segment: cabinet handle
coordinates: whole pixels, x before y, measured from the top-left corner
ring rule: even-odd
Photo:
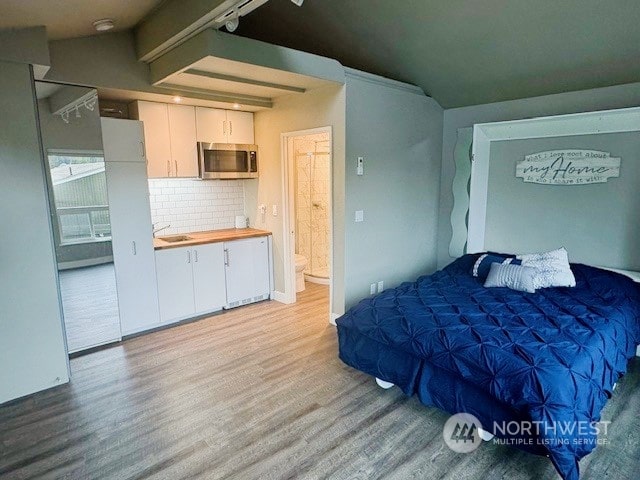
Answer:
[[[196,250],[193,251],[194,255],[194,262],[197,263],[198,261],[198,251]]]
[[[228,249],[224,249],[224,262],[225,266],[229,266],[229,251]]]
[[[187,263],[191,264],[191,252],[189,249],[187,252]]]
[[[229,121],[229,134],[232,135],[233,133],[232,125],[232,121]]]
[[[136,242],[134,241],[132,241],[132,252],[134,256],[137,255],[137,251]]]
[[[226,135],[226,121],[223,121],[222,128],[223,126],[222,130],[223,128],[223,135]]]
[[[178,176],[178,164],[177,160],[174,160],[175,168],[175,176]]]
[[[171,161],[167,160],[167,176],[170,177],[171,175],[170,166],[170,162]]]
[[[145,145],[143,141],[140,141],[141,149],[141,154],[142,158],[146,158],[146,156]]]

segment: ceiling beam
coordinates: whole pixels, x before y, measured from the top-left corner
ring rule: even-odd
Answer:
[[[270,88],[289,92],[300,93],[305,93],[307,89],[303,88],[268,82],[240,77],[195,69],[188,69],[181,73],[205,77],[213,79],[245,84]]]
[[[248,3],[238,0],[166,0],[161,6],[153,11],[135,27],[136,48],[138,60],[149,63],[160,56],[206,29],[212,27],[217,28],[221,26],[220,17],[238,4],[247,3],[239,12],[241,16],[254,10],[269,0],[253,0]]]
[[[167,83],[160,83],[155,86],[170,91],[174,94],[186,93],[191,94],[198,94],[202,98],[208,100],[229,103],[236,103],[258,107],[271,108],[274,106],[271,98],[239,94],[228,92],[216,91]]]

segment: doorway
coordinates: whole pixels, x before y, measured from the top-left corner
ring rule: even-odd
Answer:
[[[288,304],[296,301],[296,290],[300,289],[302,281],[305,286],[311,283],[331,286],[332,258],[332,127],[322,127],[314,129],[286,133],[282,134],[282,140],[284,192],[284,218],[285,257],[285,295]]]

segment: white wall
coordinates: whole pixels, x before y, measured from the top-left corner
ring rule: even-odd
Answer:
[[[422,274],[431,273],[435,268],[442,130],[442,109],[434,100],[424,95],[421,90],[358,72],[355,76],[347,74],[346,104],[345,237],[345,303],[347,308],[370,294],[370,284],[383,280],[386,288],[393,287],[404,281],[412,281]],[[356,176],[357,156],[364,156],[364,176]],[[354,222],[355,210],[364,210],[364,222]]]
[[[259,147],[260,179],[245,181],[246,212],[249,217],[251,226],[273,232],[274,274],[275,290],[282,292],[284,288],[283,219],[282,215],[283,197],[281,152],[281,134],[289,132],[327,126],[333,126],[333,167],[332,172],[334,188],[333,195],[333,213],[335,224],[339,226],[333,231],[334,254],[333,258],[335,282],[339,285],[333,292],[340,291],[340,283],[343,276],[343,266],[344,232],[341,226],[344,208],[344,163],[345,141],[345,110],[344,87],[340,85],[311,90],[303,94],[285,96],[276,99],[272,110],[259,111],[254,114],[256,141]],[[268,208],[264,221],[257,211],[258,204],[265,204]],[[279,216],[272,216],[272,205],[277,205]]]
[[[638,106],[640,102],[640,83],[552,95],[446,110],[444,116],[441,187],[438,241],[438,267],[443,267],[452,261],[448,251],[452,233],[450,216],[453,205],[452,185],[455,172],[453,153],[456,141],[457,129],[481,123],[592,111]]]
[[[0,62],[0,92],[2,108],[0,119],[0,216],[3,234],[0,249],[0,372],[0,403],[60,384],[68,381],[68,362],[65,347],[52,236],[47,200],[42,153],[37,126],[35,94],[29,66],[24,64]]]
[[[164,230],[158,235],[163,235],[229,228],[235,228],[235,215],[244,215],[244,180],[211,180],[206,181],[187,179],[166,178],[166,179],[149,179],[150,200],[152,221],[158,229],[170,223],[171,227]]]

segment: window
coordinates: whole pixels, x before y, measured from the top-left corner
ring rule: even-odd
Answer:
[[[69,244],[107,241],[111,239],[111,229],[109,216],[104,158],[102,152],[56,152],[50,151],[48,155],[49,169],[56,214],[56,220],[61,245]]]

